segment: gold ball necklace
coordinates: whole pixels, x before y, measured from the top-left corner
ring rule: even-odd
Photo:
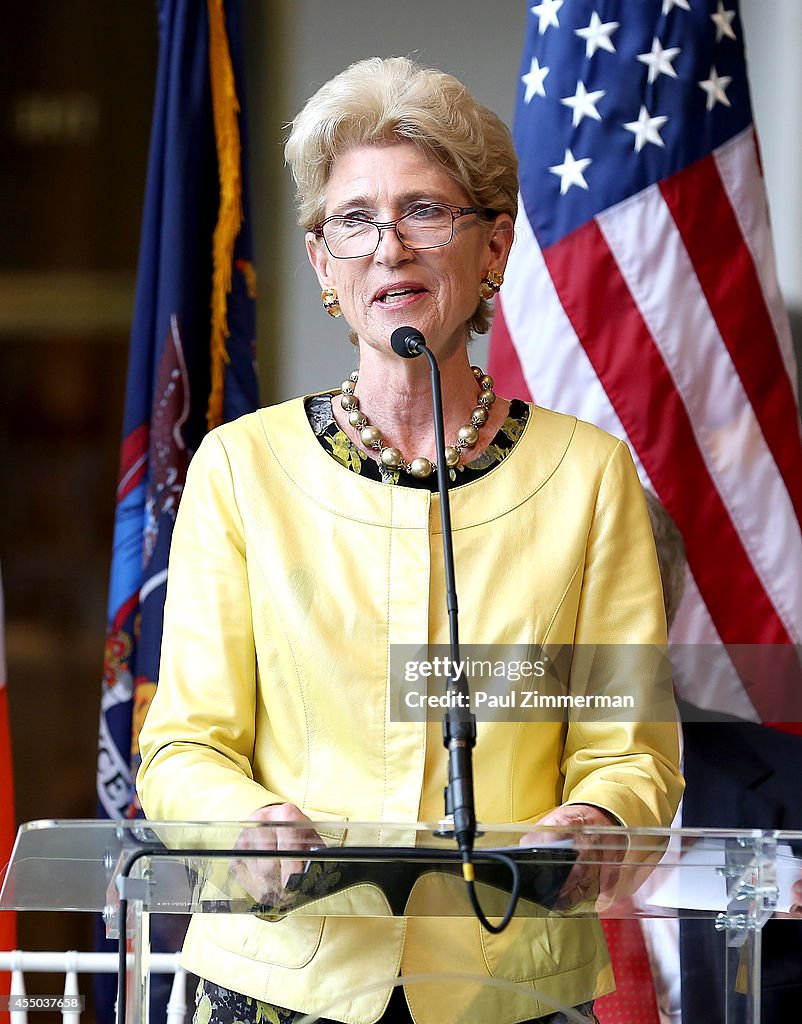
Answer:
[[[382,464],[390,470],[402,470],[419,479],[428,478],[436,469],[436,464],[427,458],[420,456],[407,460],[398,448],[385,445],[381,429],[369,423],[359,406],[359,402],[354,392],[358,379],[358,371],[354,371],[341,387],[341,404],[348,417],[350,425],[359,432],[360,439],[365,448],[377,451]],[[490,409],[496,400],[493,378],[477,366],[471,366],[472,371],[480,389],[476,406],[472,411],[469,422],[459,428],[455,443],[445,447],[446,465],[454,469],[460,462],[464,453],[474,448],[478,442],[481,428],[488,422]]]

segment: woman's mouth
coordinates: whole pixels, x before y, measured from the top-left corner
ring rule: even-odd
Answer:
[[[425,289],[412,285],[408,286],[399,286],[388,289],[377,294],[375,301],[380,304],[386,306],[399,305],[414,299],[417,296],[424,293]]]

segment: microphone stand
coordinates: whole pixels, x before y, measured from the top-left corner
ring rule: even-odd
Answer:
[[[445,790],[445,815],[453,821],[455,839],[463,856],[463,871],[466,881],[474,879],[473,867],[470,861],[476,834],[476,823],[472,765],[472,756],[477,737],[475,716],[470,710],[470,692],[465,674],[457,669],[460,663],[458,628],[458,606],[455,579],[452,535],[446,461],[441,383],[438,364],[419,330],[403,326],[394,331],[391,337],[391,348],[404,358],[426,357],[430,367],[437,459],[437,472],[443,542],[447,608],[449,621],[450,661],[446,693],[449,698],[443,722],[443,741],[448,753],[448,780]]]
[[[499,924],[492,924],[483,911],[476,892],[473,848],[477,832],[472,767],[473,749],[476,743],[476,719],[470,708],[470,693],[467,679],[462,671],[457,669],[460,664],[458,632],[458,617],[448,485],[440,376],[436,359],[426,345],[423,335],[416,328],[400,327],[393,332],[390,339],[393,350],[406,359],[424,354],[430,364],[443,543],[451,658],[446,693],[449,698],[443,722],[443,741],[448,753],[448,779],[445,791],[445,816],[453,821],[453,830],[462,860],[462,872],[470,902],[475,915],[485,929],[494,934],[503,932],[514,915],[519,896],[521,880],[519,867],[514,857],[505,858],[511,872],[510,900]],[[453,833],[442,829],[438,834],[445,837]]]

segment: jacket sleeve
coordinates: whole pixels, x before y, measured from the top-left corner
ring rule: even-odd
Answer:
[[[684,784],[679,769],[679,742],[667,663],[665,613],[654,541],[643,492],[627,446],[619,441],[602,475],[586,551],[583,584],[575,636],[575,663],[592,662],[590,692],[612,691],[633,696],[636,706],[629,714],[633,721],[612,721],[588,714],[568,727],[563,758],[564,802],[593,804],[610,812],[627,827],[659,827],[671,824]]]
[[[245,540],[228,455],[217,431],[205,438],[191,461],[172,538],[158,686],[140,736],[142,762],[136,782],[143,808],[151,820],[243,820],[258,808],[282,799],[254,781],[251,762],[255,738],[256,661],[248,581]]]

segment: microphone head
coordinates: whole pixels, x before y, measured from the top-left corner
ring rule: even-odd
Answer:
[[[427,347],[424,337],[420,331],[413,327],[403,326],[393,331],[390,340],[391,346],[395,353],[405,358],[413,358],[422,354],[422,348]]]

